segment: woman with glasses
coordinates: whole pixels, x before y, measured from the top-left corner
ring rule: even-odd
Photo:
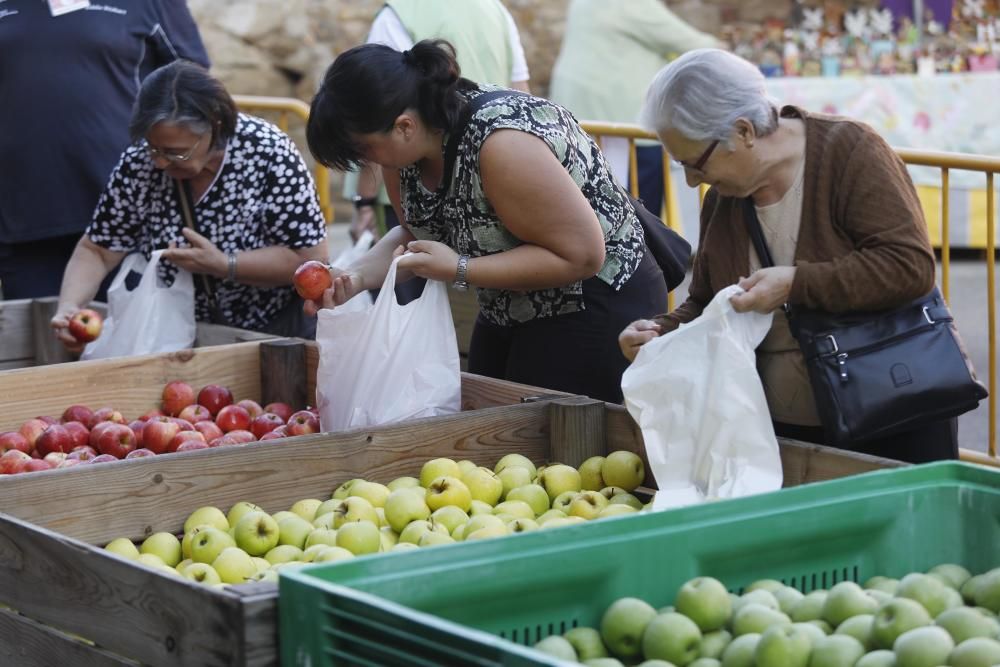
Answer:
[[[623,189],[615,182],[599,149],[566,110],[538,97],[507,91],[477,103],[478,97],[496,89],[461,78],[452,47],[443,41],[421,41],[404,53],[373,43],[343,52],[331,66],[313,102],[307,132],[310,149],[321,163],[343,170],[367,161],[380,165],[401,226],[390,230],[367,255],[344,271],[333,269],[334,285],[319,303],[306,302],[310,310],[340,305],[360,290],[381,285],[395,253],[412,252],[399,263],[399,272],[445,282],[459,289],[476,288],[481,310],[470,342],[469,371],[612,401],[621,401],[620,377],[627,363],[616,348],[617,333],[630,321],[665,307],[667,289],[661,270],[645,247],[642,229]],[[445,175],[447,141],[453,134],[458,137],[452,171]],[[462,110],[481,104],[461,126]]]
[[[195,274],[196,319],[282,335],[312,336],[316,322],[303,317],[301,303],[291,286],[293,272],[304,260],[328,260],[326,230],[310,171],[290,138],[268,122],[239,112],[224,87],[201,66],[185,61],[178,61],[154,71],[144,80],[134,107],[129,130],[133,143],[121,156],[98,203],[92,222],[79,242],[66,270],[53,326],[61,340],[73,350],[79,347],[66,330],[68,317],[92,299],[102,278],[129,253],[141,252],[148,258],[155,249],[166,249],[160,275],[169,284],[179,268]],[[192,214],[189,225],[183,213],[185,202]]]
[[[766,94],[763,76],[755,66],[736,56],[713,48],[686,53],[659,72],[648,91],[643,121],[657,134],[667,151],[684,167],[689,186],[709,185],[701,213],[700,245],[695,258],[688,299],[667,316],[632,323],[620,336],[621,351],[632,360],[644,343],[698,317],[719,290],[736,283],[746,291],[730,300],[737,311],[776,312],[771,330],[757,350],[757,363],[777,435],[821,443],[824,437],[802,353],[780,308],[784,303],[834,313],[884,310],[900,306],[931,292],[935,278],[935,261],[916,191],[901,159],[871,127],[849,119],[816,114],[792,106],[778,107]],[[957,456],[957,421],[950,418],[898,436],[852,444],[851,449],[916,462]],[[752,244],[745,214],[755,211],[774,265],[765,269]]]

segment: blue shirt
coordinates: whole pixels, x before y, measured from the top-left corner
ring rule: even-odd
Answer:
[[[209,61],[194,21],[184,0],[95,0],[90,7],[53,18],[46,0],[0,0],[0,243],[16,243],[82,233],[90,221],[99,196],[123,150],[129,144],[128,129],[132,106],[142,79],[154,69],[182,57],[207,66]]]

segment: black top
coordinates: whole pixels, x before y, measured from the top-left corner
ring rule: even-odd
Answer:
[[[114,165],[129,142],[128,129],[132,106],[142,79],[154,69],[182,57],[207,66],[209,61],[195,24],[184,0],[98,0],[87,8],[53,18],[46,0],[0,0],[0,227],[0,243],[14,243],[82,233],[90,220],[99,196]]]

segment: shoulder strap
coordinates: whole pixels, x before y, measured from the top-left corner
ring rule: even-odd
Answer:
[[[517,96],[526,96],[527,94],[520,91],[503,89],[481,93],[475,97],[466,104],[450,134],[445,149],[445,157],[441,188],[446,194],[450,187],[454,165],[457,157],[458,147],[461,140],[474,113],[493,100],[504,97]]]
[[[748,197],[743,200],[744,218],[749,235],[763,268],[774,267],[774,261],[763,235],[755,207],[751,198]]]
[[[186,180],[174,179],[175,188],[179,199],[182,216],[187,227],[200,234],[196,221],[193,198],[190,183]],[[211,317],[214,323],[221,324],[227,324],[226,320],[217,301],[212,277],[203,274],[199,275],[208,303]]]

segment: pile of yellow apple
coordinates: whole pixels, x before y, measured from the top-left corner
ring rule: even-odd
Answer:
[[[297,501],[287,510],[271,514],[251,502],[239,501],[226,512],[211,506],[199,508],[187,517],[181,536],[166,531],[152,534],[138,546],[127,538],[117,538],[105,546],[106,550],[163,571],[210,585],[238,584],[254,580],[276,581],[279,569],[385,551],[395,551],[489,538],[539,529],[549,529],[590,520],[635,513],[645,505],[633,493],[646,476],[641,457],[626,450],[587,459],[579,468],[557,463],[537,467],[525,456],[508,453],[491,470],[467,460],[435,459],[425,462],[418,477],[400,477],[385,485],[362,479],[348,480],[334,490],[329,500],[310,498]]]

